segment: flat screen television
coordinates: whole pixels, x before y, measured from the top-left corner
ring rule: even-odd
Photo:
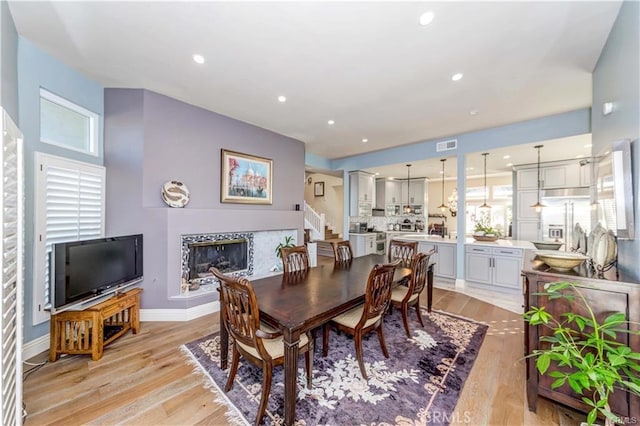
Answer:
[[[54,244],[51,253],[51,314],[67,310],[89,306],[93,300],[100,300],[106,296],[143,280],[143,234],[133,235],[103,238]]]

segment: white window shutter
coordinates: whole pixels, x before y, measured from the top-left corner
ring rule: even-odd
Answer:
[[[104,236],[104,217],[105,171],[104,167],[73,161],[36,152],[37,181],[36,196],[36,238],[35,274],[34,281],[39,291],[34,291],[34,324],[48,320],[48,314],[45,310],[50,302],[49,254],[54,243],[100,238]]]
[[[2,297],[0,321],[1,337],[0,353],[1,367],[1,419],[3,425],[22,425],[22,360],[23,288],[23,259],[24,255],[23,242],[23,187],[24,183],[22,145],[22,135],[7,113],[0,109],[3,129],[3,141],[0,156],[2,167],[0,186],[2,197],[2,207],[0,211],[2,226],[1,251],[0,261],[2,274]]]

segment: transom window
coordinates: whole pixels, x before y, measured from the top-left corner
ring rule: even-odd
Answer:
[[[99,115],[71,102],[44,89],[40,89],[40,138],[41,142],[58,146],[96,156],[98,156]]]

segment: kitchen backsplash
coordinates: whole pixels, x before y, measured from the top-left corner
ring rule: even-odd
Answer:
[[[369,224],[369,227],[373,227],[377,230],[386,230],[389,223],[393,224],[402,222],[406,219],[408,219],[413,223],[417,221],[422,221],[423,223],[427,222],[425,216],[421,215],[403,215],[399,216],[390,217],[386,216],[355,216],[349,217],[349,222],[352,223],[361,222],[365,222]]]

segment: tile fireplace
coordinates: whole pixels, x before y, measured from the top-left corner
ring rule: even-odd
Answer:
[[[182,244],[182,275],[190,283],[208,284],[217,282],[209,270],[212,266],[218,268],[221,272],[235,276],[253,275],[254,263],[254,233],[229,233],[186,235],[181,236]]]

